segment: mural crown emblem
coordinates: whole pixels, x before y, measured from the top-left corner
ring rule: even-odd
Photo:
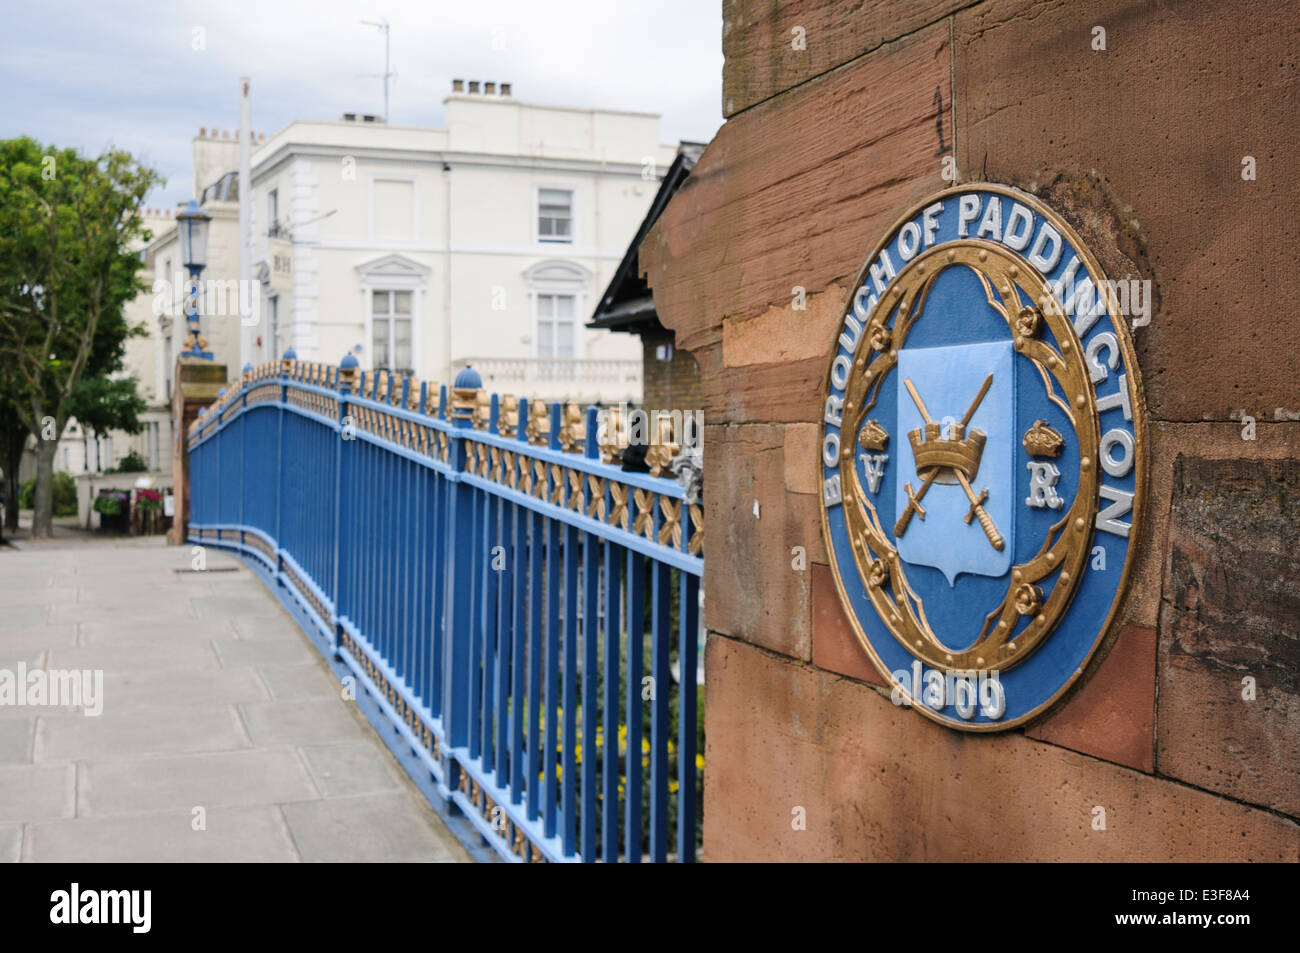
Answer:
[[[1060,454],[1065,442],[1061,434],[1047,424],[1046,420],[1038,419],[1026,433],[1022,441],[1025,450],[1032,456],[1043,456],[1056,457]]]
[[[876,420],[868,420],[859,431],[858,438],[859,445],[865,450],[881,451],[885,449],[890,436]]]
[[[966,438],[962,424],[956,423],[950,425],[947,437],[940,436],[941,424],[929,421],[922,429],[911,430],[908,435],[916,463],[917,473],[934,468],[951,468],[959,471],[970,481],[977,476],[981,457],[986,441],[986,434],[976,429]]]

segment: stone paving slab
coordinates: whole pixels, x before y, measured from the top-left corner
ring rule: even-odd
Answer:
[[[191,671],[158,671],[105,675],[104,690],[114,709],[120,706],[218,706],[265,700],[271,696],[253,668],[234,668]]]
[[[0,765],[31,763],[36,721],[35,717],[16,717],[0,719]]]
[[[289,747],[281,749],[264,749],[125,761],[83,763],[78,779],[77,814],[82,817],[191,810],[198,805],[210,809],[317,799],[320,795],[297,751]]]
[[[22,825],[0,825],[0,863],[13,863],[19,861],[21,856],[22,834]]]
[[[6,598],[4,607],[0,614],[0,633],[15,629],[26,630],[42,626],[47,622],[50,612],[48,607],[44,605],[32,605],[10,604],[9,600],[16,592],[20,597],[24,590],[6,590]]]
[[[42,717],[38,723],[35,760],[39,762],[63,762],[105,758],[128,758],[207,751],[223,751],[250,746],[236,712],[230,706],[198,707],[185,704],[124,706],[118,698],[105,698],[103,715],[95,717]]]
[[[422,861],[446,862],[456,859],[454,851],[459,845],[448,831],[441,827],[431,809],[399,793],[367,796],[335,798],[285,805],[283,811],[299,853],[307,861],[340,860],[347,862]]]
[[[255,574],[233,557],[206,549],[207,572],[193,572],[191,547],[166,547],[160,539],[107,541],[82,536],[0,549],[0,669],[77,669],[103,673],[104,713],[87,718],[80,709],[0,705],[0,861],[469,861],[469,856],[443,824],[352,702],[343,699],[341,687],[319,654]],[[202,808],[206,829],[196,830],[195,808]]]
[[[301,635],[297,641],[252,641],[244,640],[217,642],[213,643],[223,665],[229,667],[252,665],[287,664],[314,662],[319,656],[316,650]]]
[[[15,822],[54,817],[72,817],[75,811],[75,766],[71,764],[0,766],[0,822]]]
[[[54,625],[18,626],[0,629],[0,657],[18,657],[31,653],[36,653],[59,646],[72,646],[77,644],[78,633],[76,624],[60,624]],[[5,601],[0,596],[0,606]]]
[[[23,860],[39,862],[105,862],[129,860],[139,862],[281,862],[300,860],[278,806],[213,808],[202,818],[206,829],[194,830],[196,819],[191,811],[38,822],[28,825],[24,840]]]
[[[106,541],[76,537],[0,550],[0,668],[103,671],[104,713],[90,719],[77,708],[0,706],[0,861],[468,861],[468,856],[395,761],[302,632],[250,568],[218,550],[205,550],[208,572],[191,572],[191,547],[167,547],[159,539]],[[204,829],[195,829],[195,807],[203,809]]]
[[[243,704],[239,706],[250,737],[256,745],[277,745],[281,744],[310,745],[350,740],[356,737],[359,716],[354,706],[333,698],[302,701],[279,701]]]
[[[263,665],[256,668],[259,676],[268,689],[271,697],[279,701],[300,701],[313,699],[341,697],[342,686],[323,665],[309,663],[289,665]]]
[[[390,761],[372,746],[360,743],[345,743],[333,745],[304,747],[300,749],[318,789],[327,796],[348,796],[391,792],[400,790],[402,785],[399,773],[395,773]]]
[[[232,621],[232,626],[240,639],[254,641],[281,639],[300,640],[300,629],[293,621],[282,617],[267,617],[239,618]]]
[[[112,645],[122,643],[173,644],[183,641],[206,641],[238,638],[235,629],[227,621],[220,619],[179,618],[170,620],[140,619],[108,613],[80,623],[78,627],[78,644],[83,646]]]
[[[80,669],[103,670],[106,678],[111,675],[124,673],[139,674],[144,672],[176,670],[194,673],[204,669],[220,669],[220,659],[211,641],[196,640],[145,643],[135,642],[54,648],[49,651],[47,664],[53,669]]]

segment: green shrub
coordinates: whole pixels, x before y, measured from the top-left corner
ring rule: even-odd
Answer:
[[[60,471],[54,473],[53,492],[53,514],[60,517],[77,516],[77,490],[75,481],[69,474]],[[30,509],[34,508],[35,486],[35,476],[22,483],[19,494],[19,506],[23,509]]]
[[[130,472],[146,472],[148,468],[147,464],[143,457],[136,450],[132,449],[124,456],[115,471],[125,473]]]

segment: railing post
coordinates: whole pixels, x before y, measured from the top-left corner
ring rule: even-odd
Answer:
[[[460,477],[466,472],[467,439],[452,437],[449,463],[453,471],[448,483],[446,537],[443,542],[448,557],[445,584],[444,674],[443,707],[444,730],[448,747],[464,747],[468,742],[471,713],[469,709],[469,667],[473,598],[472,584],[477,542],[472,531],[473,513],[473,488]],[[461,431],[471,427],[474,402],[481,380],[478,374],[467,367],[457,375],[453,387],[450,414],[453,425]],[[445,389],[440,396],[440,410],[447,406]],[[448,771],[445,781],[452,786],[457,779]]]
[[[283,542],[282,534],[283,526],[282,513],[284,494],[283,490],[286,477],[284,463],[284,425],[285,413],[283,406],[287,401],[287,377],[296,358],[296,352],[291,348],[287,348],[283,354],[281,362],[281,371],[278,383],[280,405],[277,409],[277,440],[276,447],[277,461],[275,535],[276,560],[275,571],[277,583],[281,580],[283,564],[281,553]]]
[[[349,577],[342,569],[341,562],[350,552],[351,535],[345,533],[343,499],[351,491],[344,467],[344,443],[350,439],[350,396],[354,388],[357,375],[358,362],[353,354],[349,352],[341,359],[335,383],[338,393],[339,429],[335,456],[334,545],[332,597],[334,617],[330,620],[333,632],[333,649],[336,656],[341,642],[341,619],[346,598],[343,590]]]
[[[251,363],[246,363],[242,370],[239,385],[238,404],[241,410],[241,422],[240,426],[241,440],[240,463],[239,528],[239,539],[241,546],[245,544],[244,528],[247,524],[245,509],[245,498],[246,494],[245,475],[248,467],[247,444],[247,432],[248,428],[246,415],[247,403],[247,386],[252,369]]]

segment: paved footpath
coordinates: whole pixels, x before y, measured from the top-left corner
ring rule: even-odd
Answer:
[[[208,549],[206,572],[190,572],[190,547],[166,547],[160,537],[126,540],[67,539],[0,547],[0,671],[77,669],[103,672],[103,713],[90,718],[77,709],[0,705],[0,861],[468,861],[469,857],[410,781],[300,630],[256,576],[233,557]]]

